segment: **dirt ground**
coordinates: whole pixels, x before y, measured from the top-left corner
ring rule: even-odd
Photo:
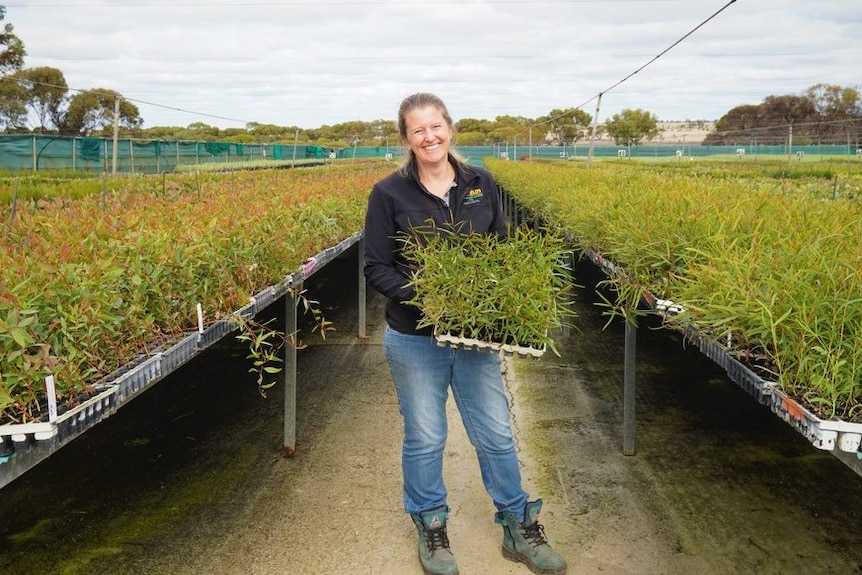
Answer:
[[[310,295],[320,300],[338,329],[299,352],[296,459],[281,458],[283,389],[274,388],[267,399],[260,398],[243,361],[243,347],[229,341],[204,354],[0,492],[0,571],[5,573],[168,574],[420,574],[414,527],[401,508],[400,414],[382,353],[382,298],[369,292],[368,338],[357,339],[355,295],[346,287],[355,282],[356,260],[335,261],[308,285]],[[862,479],[828,454],[820,452],[727,379],[723,372],[671,334],[642,328],[638,335],[637,454],[621,455],[623,327],[606,323],[586,293],[579,297],[577,328],[557,335],[560,358],[549,352],[539,360],[508,359],[506,377],[526,489],[546,502],[542,519],[550,542],[568,559],[571,574],[862,573]],[[493,523],[494,509],[481,484],[475,456],[453,407],[444,472],[450,494],[450,539],[463,575],[528,574],[526,567],[504,560],[500,552],[501,528]]]

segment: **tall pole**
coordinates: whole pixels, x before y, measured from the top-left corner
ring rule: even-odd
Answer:
[[[113,133],[112,168],[112,176],[116,176],[118,159],[118,134],[119,122],[120,98],[116,96],[115,101],[114,112]]]
[[[792,121],[789,126],[788,143],[788,152],[787,150],[788,158],[788,162],[792,161],[791,160],[793,141],[793,126]]]
[[[596,135],[597,127],[602,95],[601,91],[598,95],[597,100],[596,108],[591,129],[590,143],[589,148],[587,162],[587,166],[591,165],[593,157],[594,140]]]

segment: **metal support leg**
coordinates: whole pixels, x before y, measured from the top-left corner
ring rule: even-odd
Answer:
[[[366,300],[367,294],[366,295],[367,288],[364,273],[364,247],[365,241],[364,236],[358,241],[358,338],[367,338],[366,328],[367,318]]]
[[[296,393],[297,371],[297,356],[295,344],[288,342],[284,348],[283,382],[285,391],[284,402],[284,456],[288,458],[294,457],[296,452]],[[295,336],[297,329],[297,308],[298,300],[290,290],[285,296],[285,325],[284,332],[290,336]],[[297,289],[301,291],[301,286],[297,286]]]
[[[636,360],[636,340],[637,326],[627,319],[625,327],[624,381],[623,416],[624,421],[623,450],[623,455],[635,455],[635,414]]]
[[[568,310],[574,310],[575,302],[575,287],[576,283],[575,270],[578,257],[573,249],[569,252],[568,261],[569,268],[568,281],[569,284],[568,289],[565,295],[565,308]],[[562,336],[566,339],[570,338],[571,330],[570,318],[566,317],[562,329]]]

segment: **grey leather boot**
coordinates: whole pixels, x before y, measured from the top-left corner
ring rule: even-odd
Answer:
[[[544,535],[544,528],[538,521],[542,505],[542,500],[526,503],[523,514],[517,514],[510,512],[497,512],[495,516],[495,522],[503,526],[503,537],[502,552],[504,557],[509,560],[523,563],[534,573],[541,575],[564,575],[568,567],[563,557],[551,548]]]
[[[410,514],[418,530],[418,546],[419,556],[425,575],[458,575],[459,572],[455,558],[450,549],[446,526],[448,515],[448,507],[444,506],[439,508],[416,514]]]

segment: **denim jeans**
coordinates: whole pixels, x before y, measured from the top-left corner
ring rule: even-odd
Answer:
[[[384,353],[395,384],[404,430],[402,458],[404,509],[412,515],[447,505],[447,492],[442,478],[443,457],[447,436],[446,404],[450,387],[467,434],[476,451],[484,485],[498,511],[523,512],[529,496],[522,490],[520,469],[510,424],[509,404],[504,390],[499,356],[496,352],[471,350],[438,346],[434,337],[403,334],[387,326],[383,338]]]

